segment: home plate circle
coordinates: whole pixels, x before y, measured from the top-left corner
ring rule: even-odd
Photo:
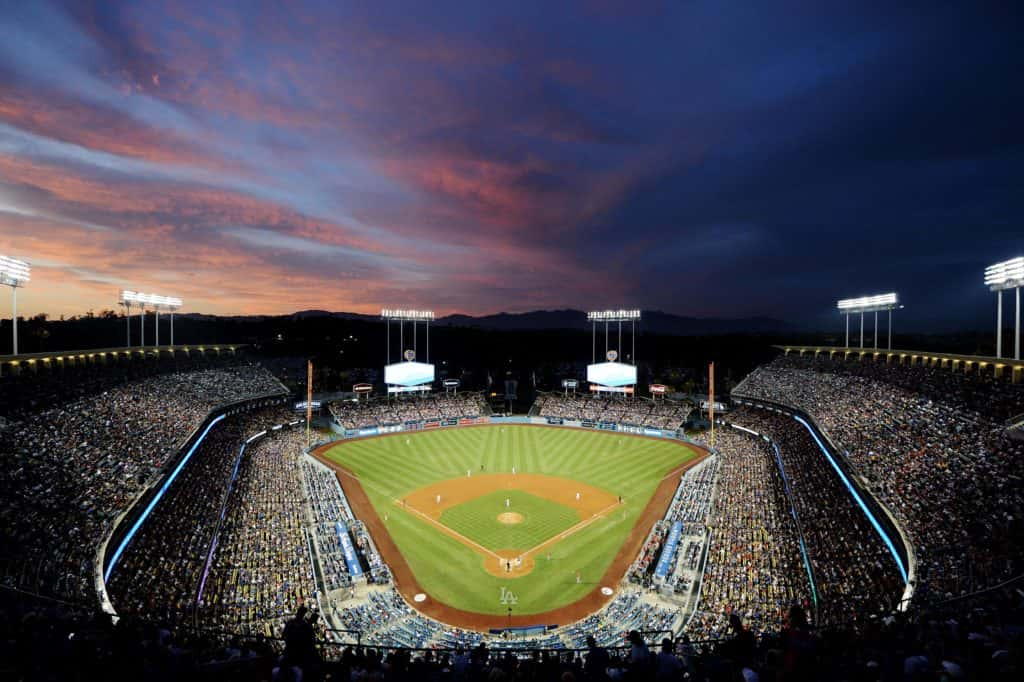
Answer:
[[[601,588],[601,593],[605,596],[610,596],[613,594],[613,590],[606,586]]]
[[[417,593],[413,598],[415,602],[420,603],[424,602],[427,598],[427,595],[423,593]]]

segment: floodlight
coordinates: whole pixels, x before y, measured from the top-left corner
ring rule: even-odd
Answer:
[[[181,307],[183,301],[179,298],[152,294],[148,294],[127,290],[123,290],[121,298],[122,302],[133,303],[137,303],[141,305],[153,305],[154,307],[175,308]]]
[[[995,264],[985,269],[984,283],[993,291],[1024,286],[1024,257],[1018,257],[1013,259]]]
[[[614,310],[592,311],[587,313],[587,320],[593,322],[605,322],[634,321],[640,319],[641,315],[641,310],[621,310]]]
[[[0,255],[0,283],[10,286],[22,286],[30,280],[30,266],[27,262]]]
[[[1002,294],[1004,290],[1015,289],[1016,304],[1014,346],[1014,359],[1020,360],[1021,327],[1020,322],[1020,287],[1024,285],[1024,257],[1018,257],[986,267],[984,275],[984,283],[992,291],[997,292],[997,327],[996,358],[1002,358]]]
[[[878,349],[878,312],[888,312],[889,321],[888,328],[888,348],[891,349],[892,324],[892,311],[901,307],[899,303],[898,296],[895,292],[840,300],[836,304],[839,313],[846,316],[846,347],[849,348],[849,314],[860,314],[860,347],[864,349],[864,314],[873,312],[875,316],[874,333],[874,347]]]
[[[121,302],[129,311],[130,317],[130,308],[133,303],[138,305],[141,311],[140,322],[141,345],[144,346],[144,325],[145,305],[152,305],[156,314],[156,342],[159,346],[159,314],[162,309],[170,312],[171,316],[170,328],[171,334],[171,345],[174,345],[174,312],[182,306],[181,298],[152,294],[148,294],[124,289],[121,293]],[[131,346],[129,326],[128,335],[128,346]]]
[[[12,287],[12,351],[14,355],[18,355],[17,316],[17,288],[25,285],[30,279],[30,266],[27,262],[0,255],[0,284]]]
[[[381,309],[381,318],[388,319],[410,321],[430,321],[435,319],[435,312],[428,310],[394,309]]]
[[[847,299],[837,301],[837,307],[841,313],[849,313],[872,312],[878,310],[887,310],[898,306],[898,297],[896,293],[888,293],[878,295]]]

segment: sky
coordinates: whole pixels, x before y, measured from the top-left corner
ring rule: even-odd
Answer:
[[[122,288],[182,297],[185,312],[277,314],[312,308],[375,313],[382,307],[426,307],[441,314],[628,306],[705,317],[767,316],[840,327],[835,299],[894,290],[902,295],[904,329],[984,328],[994,323],[995,297],[981,284],[984,266],[1024,253],[1024,16],[1013,2],[874,3],[591,0],[587,2],[145,2],[115,3],[0,0],[0,253],[32,262],[32,281],[19,294],[19,314],[70,315],[113,308]],[[0,294],[0,317],[10,317],[8,297]]]

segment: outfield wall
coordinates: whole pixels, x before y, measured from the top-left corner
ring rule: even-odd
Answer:
[[[469,426],[508,424],[521,424],[573,428],[615,432],[641,436],[682,441],[703,449],[708,449],[706,444],[690,439],[680,430],[660,429],[634,424],[588,420],[572,420],[555,417],[545,417],[520,415],[508,416],[486,416],[466,417],[410,421],[404,423],[362,427],[357,429],[347,429],[333,437],[319,441],[312,446],[307,452],[326,444],[330,443],[404,432],[412,432]]]

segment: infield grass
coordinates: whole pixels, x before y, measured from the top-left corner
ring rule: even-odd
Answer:
[[[535,496],[520,490],[506,490],[490,493],[448,509],[441,514],[440,521],[452,529],[491,550],[513,549],[522,550],[531,548],[569,528],[581,520],[576,511],[555,502]],[[507,511],[521,514],[524,520],[516,524],[508,524],[498,521],[498,515]],[[507,498],[513,504],[506,509],[505,502]]]
[[[434,599],[459,609],[487,614],[504,615],[508,606],[499,600],[503,587],[517,595],[516,614],[540,613],[575,602],[597,586],[662,479],[673,469],[699,456],[697,451],[675,442],[606,432],[518,425],[495,425],[406,433],[341,443],[325,455],[356,474],[380,517],[388,516],[387,528],[423,589]],[[625,498],[622,506],[544,550],[530,573],[514,579],[497,577],[485,571],[481,555],[395,502],[419,488],[443,480],[466,476],[468,470],[479,471],[482,465],[485,472],[531,472],[577,480]],[[504,509],[502,496],[498,507],[479,513],[481,519],[493,518]],[[463,521],[455,507],[444,513],[456,512],[457,524]],[[583,582],[575,582],[578,571]]]

